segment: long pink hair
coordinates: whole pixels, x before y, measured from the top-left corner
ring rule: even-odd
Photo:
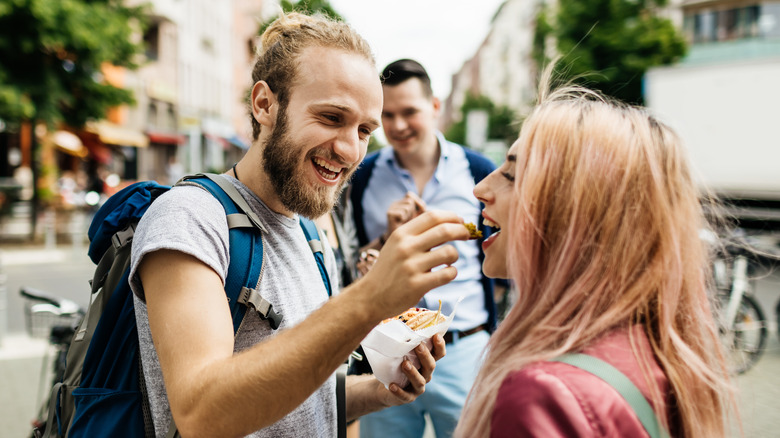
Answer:
[[[698,233],[707,226],[681,143],[673,131],[640,109],[609,101],[587,90],[571,87],[541,94],[540,103],[523,124],[517,151],[515,188],[510,223],[502,226],[509,239],[507,269],[519,293],[518,301],[490,340],[483,365],[470,394],[455,435],[462,437],[489,437],[491,417],[498,389],[508,374],[529,364],[579,350],[615,328],[639,324],[645,329],[656,357],[669,380],[672,395],[653,393],[654,402],[670,400],[676,419],[671,432],[686,436],[718,437],[726,435],[728,410],[733,406],[733,393],[706,290],[708,252]],[[642,364],[646,375],[650,365]]]

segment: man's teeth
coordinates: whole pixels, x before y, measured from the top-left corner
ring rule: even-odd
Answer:
[[[315,157],[313,160],[317,165],[326,169],[334,173],[338,173],[343,169],[340,167],[332,166],[323,160],[319,158]]]
[[[320,175],[329,180],[335,180],[340,174],[343,169],[340,167],[333,166],[329,164],[323,160],[319,158],[315,157],[313,161],[317,167],[315,168]]]
[[[499,224],[496,223],[491,220],[487,219],[488,218],[483,218],[483,222],[486,226],[497,229],[501,229],[500,228]]]

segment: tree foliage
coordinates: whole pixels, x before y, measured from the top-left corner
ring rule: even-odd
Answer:
[[[656,15],[656,10],[666,4],[666,0],[558,0],[556,8],[545,7],[538,16],[534,41],[535,47],[534,53],[540,66],[550,61],[545,57],[547,41],[555,40],[556,50],[563,58],[556,73],[560,79],[569,80],[600,90],[606,94],[624,101],[637,104],[642,104],[642,80],[645,72],[652,66],[671,64],[681,58],[687,50],[683,36],[677,31],[671,21]]]
[[[297,1],[281,0],[279,5],[284,13],[294,12],[292,11],[303,13],[307,15],[313,15],[320,14],[339,21],[344,20],[332,7],[327,0],[301,0]],[[277,17],[276,16],[263,23],[259,30],[259,34],[262,35],[266,29]]]
[[[11,122],[30,119],[46,122],[50,126],[63,121],[72,127],[82,127],[88,120],[104,117],[107,109],[120,104],[133,102],[132,94],[127,90],[115,87],[105,81],[100,70],[105,63],[132,68],[137,67],[136,58],[143,50],[139,35],[142,30],[146,7],[125,7],[120,0],[3,0],[0,4],[0,119]]]
[[[445,135],[449,140],[461,144],[466,144],[466,116],[470,110],[486,110],[488,114],[488,139],[495,139],[502,140],[508,145],[512,144],[517,138],[519,133],[519,128],[517,116],[513,110],[505,106],[497,105],[489,98],[485,96],[476,96],[472,93],[468,93],[461,108],[462,119],[450,126]]]

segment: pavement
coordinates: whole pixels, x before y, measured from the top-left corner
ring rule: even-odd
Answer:
[[[93,273],[94,265],[86,256],[86,247],[77,242],[52,247],[0,244],[0,332],[0,436],[4,438],[22,438],[30,435],[30,424],[50,387],[50,371],[53,349],[45,340],[32,338],[25,332],[21,313],[21,302],[17,294],[20,285],[40,286],[43,290],[57,291],[83,305],[88,294],[85,281]],[[736,379],[741,426],[734,426],[731,437],[771,438],[780,436],[780,344],[775,316],[775,307],[780,297],[780,270],[761,274],[756,282],[755,295],[761,303],[769,320],[769,338],[764,354],[754,368]],[[428,428],[425,438],[433,438],[433,432]],[[7,313],[7,319],[2,321],[2,313]]]
[[[86,281],[94,269],[94,265],[86,256],[86,245],[68,243],[63,245],[0,244],[0,435],[4,438],[21,438],[30,436],[32,420],[46,397],[51,384],[51,365],[54,355],[54,348],[44,339],[32,338],[25,330],[21,300],[18,295],[20,285],[28,285],[56,292],[59,287],[70,290],[71,295],[87,298]]]

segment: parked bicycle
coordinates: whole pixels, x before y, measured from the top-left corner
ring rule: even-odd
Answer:
[[[49,358],[49,349],[44,357],[39,384],[37,405],[42,407],[32,423],[34,432],[32,436],[36,438],[36,431],[42,431],[45,427],[46,416],[49,396],[44,400],[41,399],[41,393],[44,387],[48,391],[63,378],[68,350],[77,326],[85,314],[85,310],[74,301],[59,297],[37,289],[26,287],[21,287],[19,293],[25,300],[25,321],[28,334],[34,338],[47,338],[50,345],[54,346],[54,356],[51,369],[52,375],[51,385],[45,386],[45,379]]]
[[[717,247],[719,251],[713,261],[714,293],[716,316],[719,326],[721,340],[726,348],[727,358],[733,373],[741,374],[749,370],[757,363],[764,351],[768,336],[768,322],[762,307],[753,294],[753,290],[756,276],[761,268],[776,259],[774,255],[758,250],[750,239],[738,230],[721,240]],[[710,236],[702,236],[711,242],[717,242]],[[777,314],[780,318],[780,302]]]

